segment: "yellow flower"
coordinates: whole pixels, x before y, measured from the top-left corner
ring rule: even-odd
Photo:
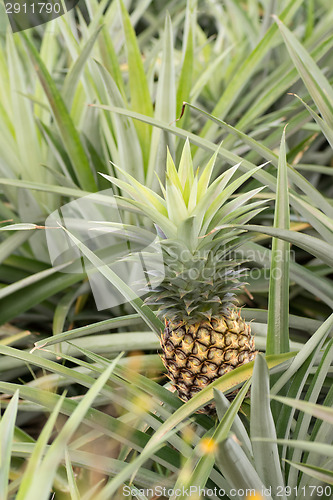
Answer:
[[[217,443],[214,439],[210,438],[203,438],[200,443],[199,446],[200,453],[206,455],[215,453],[217,449]]]

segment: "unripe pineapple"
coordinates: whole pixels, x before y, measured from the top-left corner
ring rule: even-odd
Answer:
[[[256,353],[254,345],[254,339],[251,335],[250,326],[245,323],[236,309],[232,309],[225,315],[221,314],[205,320],[199,321],[193,324],[166,322],[166,327],[163,333],[161,343],[163,352],[162,359],[170,378],[177,389],[179,397],[184,401],[188,400],[213,381],[237,367],[255,359]],[[207,413],[214,409],[214,404],[204,407]]]
[[[213,381],[239,366],[253,360],[256,353],[249,325],[245,323],[235,305],[235,293],[244,283],[240,281],[245,270],[239,266],[244,262],[234,258],[233,251],[252,236],[230,225],[245,223],[262,210],[262,201],[246,203],[264,188],[260,188],[229,198],[260,166],[230,181],[240,165],[232,167],[211,181],[217,153],[211,158],[206,167],[194,174],[189,142],[185,143],[178,171],[169,153],[167,160],[166,182],[165,187],[161,186],[163,198],[123,172],[129,183],[113,178],[112,182],[130,194],[133,200],[127,200],[152,220],[159,236],[163,254],[165,276],[161,284],[158,276],[150,275],[147,289],[149,293],[146,303],[157,308],[157,313],[165,322],[165,330],[161,334],[162,358],[170,379],[182,400],[188,400]],[[210,411],[214,406],[208,405],[204,411]]]

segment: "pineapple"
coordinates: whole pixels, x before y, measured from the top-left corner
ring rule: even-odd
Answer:
[[[241,365],[253,360],[256,355],[254,342],[249,325],[241,318],[240,310],[236,306],[236,291],[245,284],[241,281],[246,270],[241,266],[245,261],[234,258],[234,250],[252,236],[230,224],[244,224],[263,209],[261,201],[246,203],[264,188],[260,188],[229,198],[260,167],[238,176],[231,182],[240,165],[234,166],[212,180],[217,151],[203,170],[194,173],[189,144],[187,140],[183,150],[178,171],[168,151],[165,188],[160,182],[163,197],[142,185],[127,173],[121,171],[127,182],[113,177],[112,181],[134,199],[126,199],[153,222],[157,231],[162,249],[165,269],[164,279],[156,286],[158,276],[150,275],[147,289],[149,294],[145,302],[157,309],[157,314],[165,321],[165,328],[161,335],[162,358],[169,377],[182,400],[187,401],[213,381]],[[208,405],[203,411],[211,412],[213,405]]]

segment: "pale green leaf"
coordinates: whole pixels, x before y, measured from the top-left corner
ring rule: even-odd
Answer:
[[[276,439],[276,430],[270,406],[269,390],[270,390],[269,374],[266,362],[262,355],[258,354],[254,363],[253,378],[251,396],[251,411],[250,430],[255,466],[257,472],[260,476],[266,486],[271,486],[273,491],[277,491],[278,487],[284,485],[277,445],[273,443],[263,442],[254,440],[254,438],[267,438]],[[282,493],[282,498],[286,499],[286,495]]]
[[[273,237],[272,244],[271,264],[269,288],[268,313],[267,338],[266,350],[267,354],[276,354],[289,351],[289,277],[290,243]],[[287,168],[285,142],[285,130],[282,136],[280,150],[278,169],[277,185],[275,209],[274,222],[274,227],[281,229],[289,230],[290,224]]]
[[[0,425],[0,498],[5,500],[7,497],[9,481],[9,475],[11,463],[11,454],[15,423],[17,412],[19,395],[19,391],[16,391],[13,396],[5,412],[1,418]]]
[[[333,90],[329,82],[310,55],[305,49],[292,32],[282,23],[280,19],[276,18],[276,21],[282,35],[286,44],[291,57],[300,75],[310,94],[317,106],[324,119],[332,130],[333,127]]]
[[[306,401],[298,400],[286,397],[272,396],[272,398],[284,404],[286,404],[301,411],[317,418],[325,421],[333,425],[333,409],[322,405],[311,403]]]
[[[333,486],[333,471],[325,469],[321,467],[312,466],[311,464],[296,463],[286,460],[291,466],[313,478],[318,480],[321,482],[327,483]],[[325,492],[325,486],[324,489]]]

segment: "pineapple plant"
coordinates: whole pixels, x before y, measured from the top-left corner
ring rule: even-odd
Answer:
[[[165,328],[161,335],[162,359],[170,379],[182,400],[187,401],[213,381],[239,366],[254,360],[257,353],[249,324],[242,319],[240,309],[236,307],[237,297],[236,293],[244,284],[244,260],[235,258],[235,249],[251,236],[231,224],[244,224],[263,209],[264,200],[248,202],[261,191],[263,187],[232,196],[239,187],[261,167],[255,168],[233,179],[240,165],[234,166],[212,180],[218,150],[202,170],[194,172],[189,142],[187,140],[183,150],[178,171],[168,151],[165,188],[160,181],[162,196],[158,195],[125,172],[120,170],[127,181],[112,177],[110,180],[124,191],[131,195],[131,199],[121,197],[140,210],[155,225],[163,252],[165,278],[161,282],[159,277],[150,272],[146,289],[149,293],[144,302],[156,309],[158,316],[164,320]],[[210,412],[215,408],[208,404],[203,411]]]

